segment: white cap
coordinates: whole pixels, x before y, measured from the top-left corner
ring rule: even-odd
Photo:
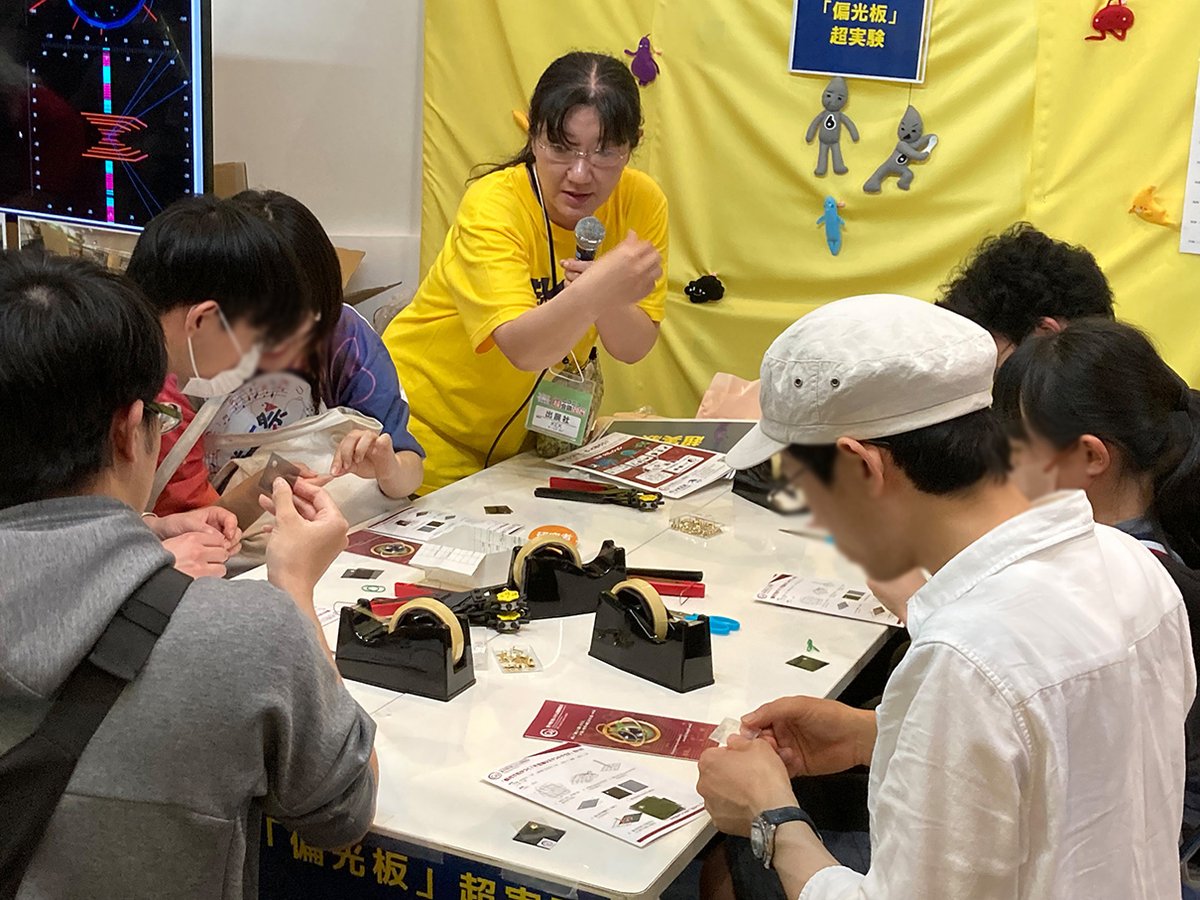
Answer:
[[[826,305],[802,317],[779,336],[765,353],[761,368],[761,421],[728,455],[727,463],[737,470],[757,465],[790,445],[827,445],[844,436],[864,440],[906,433],[990,407],[997,348],[990,333],[960,315],[913,298],[885,293],[846,298]]]

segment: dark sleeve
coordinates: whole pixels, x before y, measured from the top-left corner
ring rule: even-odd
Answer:
[[[426,453],[409,431],[410,411],[391,357],[381,339],[364,319],[351,307],[345,306],[333,335],[329,354],[326,405],[347,407],[372,417],[382,423],[384,432],[391,435],[394,451],[413,451],[423,458]]]

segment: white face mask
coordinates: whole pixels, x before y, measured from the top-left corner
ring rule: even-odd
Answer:
[[[242,356],[236,366],[218,373],[210,378],[200,376],[196,363],[191,335],[188,339],[188,347],[194,374],[181,389],[185,395],[206,399],[224,395],[238,388],[253,376],[256,371],[262,348],[257,344],[251,347],[249,351],[243,351],[222,312],[218,306],[218,312],[222,325],[234,346]]]

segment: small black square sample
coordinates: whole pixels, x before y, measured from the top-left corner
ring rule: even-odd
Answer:
[[[613,787],[604,791],[603,793],[618,800],[621,800],[631,795],[631,792],[620,787]]]
[[[383,574],[383,570],[370,569],[364,568],[352,568],[344,571],[341,577],[347,579],[374,580]]]
[[[486,514],[491,515],[511,515],[513,511],[511,508],[505,505],[487,505],[484,508]]]
[[[828,665],[827,662],[811,657],[805,655],[801,655],[788,661],[787,664],[807,671],[814,672]]]
[[[632,806],[633,810],[660,820],[666,820],[682,811],[683,807],[669,798],[663,798],[648,796]]]
[[[514,837],[513,840],[519,842],[537,846],[543,849],[550,849],[565,835],[565,831],[541,823],[530,821],[523,826]]]

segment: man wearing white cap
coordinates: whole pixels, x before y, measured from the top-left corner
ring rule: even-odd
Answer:
[[[833,302],[796,322],[773,343],[762,361],[762,422],[728,457],[740,469],[782,452],[784,471],[805,491],[816,520],[829,529],[840,550],[877,580],[920,567],[933,576],[900,610],[912,635],[911,649],[890,678],[878,711],[857,710],[836,702],[796,696],[771,702],[742,720],[760,739],[731,738],[728,748],[709,750],[701,760],[699,788],[719,829],[750,838],[754,857],[780,880],[733,881],[739,895],[827,900],[844,898],[1157,900],[1180,896],[1177,847],[1184,778],[1184,719],[1196,688],[1187,620],[1177,589],[1149,553],[1115,529],[1096,525],[1083,492],[1059,493],[1032,505],[1007,481],[1008,443],[989,409],[996,345],[987,331],[957,315],[911,298],[876,294]],[[869,764],[870,867],[864,876],[840,865],[821,843],[815,823],[798,805],[788,778],[842,771]]]

